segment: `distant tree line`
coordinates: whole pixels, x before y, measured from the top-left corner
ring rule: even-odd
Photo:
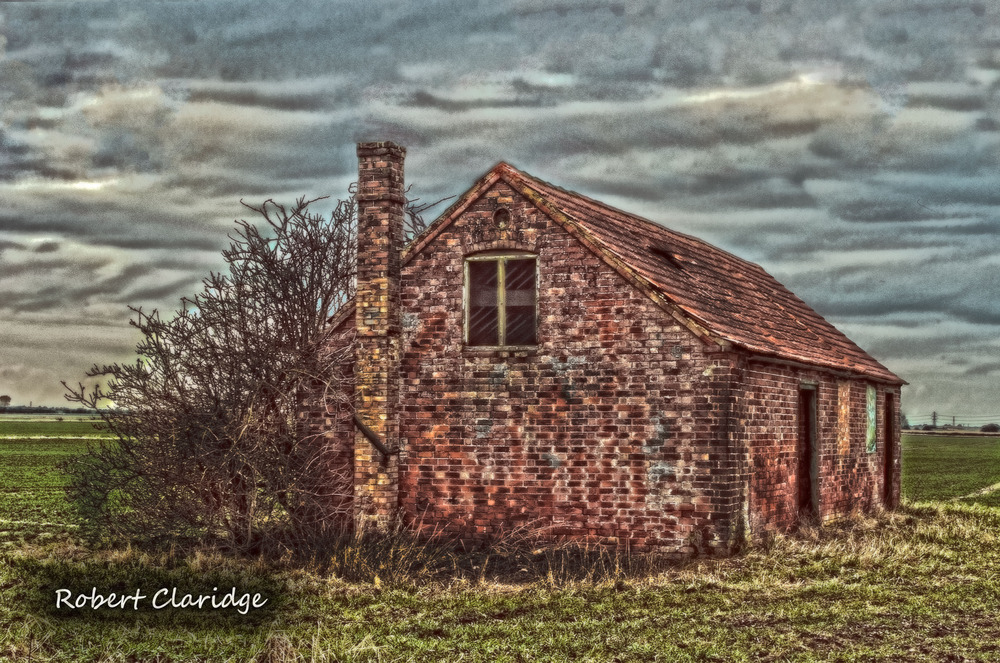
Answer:
[[[37,406],[30,406],[22,405],[10,407],[4,405],[1,397],[0,399],[0,412],[4,412],[8,414],[62,414],[85,415],[92,415],[96,416],[98,412],[96,409],[84,407],[59,407]]]

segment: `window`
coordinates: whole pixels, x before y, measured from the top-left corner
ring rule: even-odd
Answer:
[[[515,254],[487,254],[468,258],[466,262],[466,313],[465,340],[468,345],[488,347],[531,346],[536,344],[536,260],[534,256]]]
[[[876,453],[877,449],[876,435],[877,419],[877,393],[875,388],[871,385],[867,385],[866,390],[866,420],[867,424],[866,431],[866,450],[868,454]]]

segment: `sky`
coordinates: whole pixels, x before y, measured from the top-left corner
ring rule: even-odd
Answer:
[[[21,2],[0,4],[0,391],[17,404],[64,405],[62,379],[75,384],[91,365],[134,359],[135,334],[127,305],[172,312],[221,261],[235,219],[253,217],[239,202],[345,196],[357,169],[355,142],[390,139],[407,147],[406,179],[422,202],[460,193],[501,159],[537,177],[706,240],[760,265],[905,381],[901,407],[912,423],[928,421],[932,412],[972,423],[1000,420],[1000,48],[1000,5],[962,0],[663,0],[486,0],[326,2],[206,2]]]

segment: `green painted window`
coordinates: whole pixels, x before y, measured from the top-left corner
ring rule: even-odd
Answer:
[[[877,394],[876,389],[869,384],[866,391],[867,401],[867,406],[866,410],[867,414],[866,447],[868,453],[875,453],[877,449],[877,432]]]

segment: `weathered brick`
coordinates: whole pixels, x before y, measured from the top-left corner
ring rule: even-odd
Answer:
[[[859,350],[851,350],[850,361],[872,373],[780,360],[734,344],[716,344],[698,333],[631,273],[617,269],[613,260],[584,236],[573,234],[550,208],[510,182],[503,164],[474,186],[447,224],[432,227],[402,261],[397,287],[389,274],[392,258],[380,250],[367,259],[367,281],[378,284],[379,310],[370,318],[358,317],[358,339],[370,327],[372,340],[356,365],[359,384],[369,384],[368,373],[378,374],[379,387],[357,393],[358,402],[385,414],[382,431],[402,449],[392,473],[375,466],[379,456],[356,435],[339,442],[355,446],[356,500],[368,499],[380,509],[398,508],[408,525],[470,541],[521,528],[554,538],[572,538],[681,552],[726,552],[756,528],[794,529],[800,518],[799,468],[804,430],[799,401],[803,384],[816,389],[817,514],[824,520],[898,499],[899,428],[885,423],[898,416],[899,380]],[[538,344],[526,350],[464,346],[464,262],[471,253],[514,248],[538,256]],[[381,187],[402,186],[401,152],[376,162],[365,183],[366,205]],[[875,454],[865,450],[867,386],[876,388],[878,437]],[[882,488],[886,445],[895,458],[889,491]],[[510,214],[502,228],[491,227],[498,204]],[[363,311],[362,261],[359,256],[358,312]],[[402,328],[396,325],[394,307],[410,322]],[[582,198],[578,204],[594,210],[597,204]],[[376,365],[362,356],[386,357]],[[803,352],[793,339],[793,356]],[[552,196],[573,195],[552,189]],[[358,232],[364,242],[373,233]]]

